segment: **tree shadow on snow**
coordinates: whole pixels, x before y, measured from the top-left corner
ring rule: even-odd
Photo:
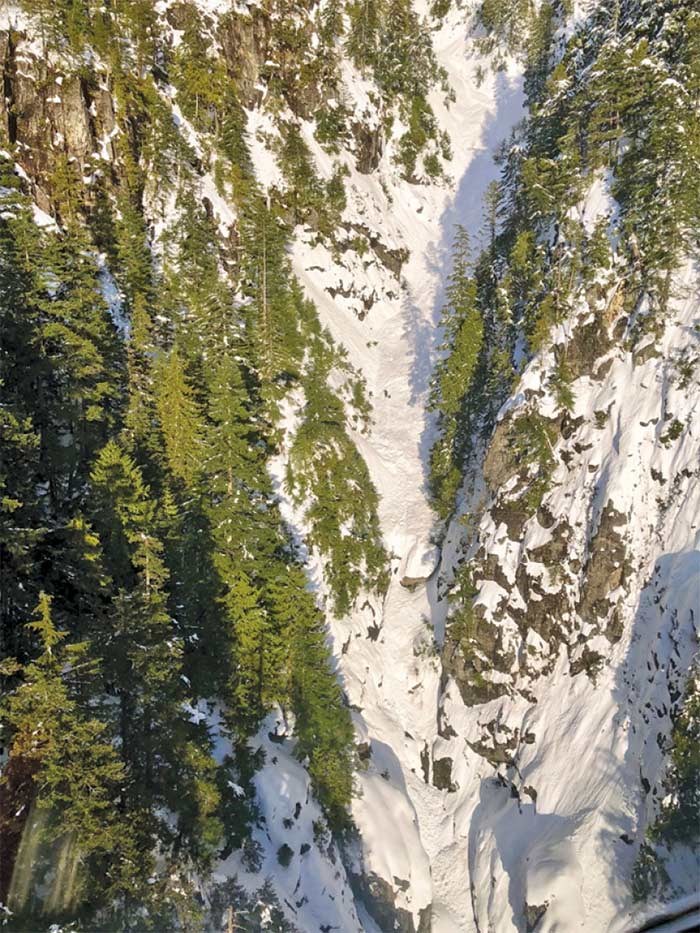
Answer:
[[[700,611],[700,552],[689,542],[687,550],[663,554],[656,560],[651,577],[639,595],[626,656],[617,671],[613,694],[620,721],[627,730],[628,744],[622,767],[622,774],[630,791],[631,814],[616,814],[621,834],[610,833],[608,840],[613,856],[610,877],[610,896],[622,912],[628,912],[631,906],[629,890],[631,872],[649,820],[653,820],[658,794],[656,787],[663,778],[673,708],[682,695],[690,661],[697,651],[696,628]]]
[[[564,873],[581,872],[570,840],[590,811],[585,808],[567,816],[537,811],[536,803],[526,803],[513,797],[509,787],[494,777],[481,780],[479,800],[470,820],[468,843],[468,860],[473,912],[476,930],[490,928],[504,912],[502,893],[493,882],[501,871],[507,876],[507,891],[510,920],[514,928],[524,933],[526,926],[527,883],[531,871],[546,876],[560,876]],[[488,845],[492,847],[487,873],[478,862]],[[488,920],[485,928],[478,921],[486,916]],[[543,906],[531,902],[530,907]]]

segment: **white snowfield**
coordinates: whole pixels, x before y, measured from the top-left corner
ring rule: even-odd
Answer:
[[[299,228],[293,255],[294,269],[331,333],[366,379],[374,410],[372,432],[355,438],[381,496],[380,515],[386,545],[392,556],[392,582],[383,605],[370,598],[348,618],[333,621],[331,634],[341,680],[354,710],[359,739],[372,747],[367,769],[360,771],[353,813],[360,831],[363,871],[385,880],[418,929],[422,910],[431,905],[433,933],[526,931],[529,908],[546,908],[537,931],[624,931],[634,922],[629,877],[663,774],[664,759],[656,739],[670,731],[670,669],[685,670],[696,643],[700,604],[700,488],[696,473],[700,435],[697,382],[681,389],[673,366],[678,354],[698,339],[698,270],[688,264],[679,278],[672,310],[656,355],[641,365],[619,347],[611,351],[612,367],[600,383],[583,377],[574,384],[577,411],[588,419],[577,440],[592,445],[568,468],[561,466],[546,504],[555,516],[591,529],[608,502],[628,518],[624,536],[633,565],[631,581],[621,599],[625,633],[613,648],[605,638],[595,643],[609,660],[594,682],[584,672],[572,677],[564,647],[551,673],[529,685],[534,698],[504,698],[479,707],[465,708],[454,684],[448,683],[441,701],[441,669],[433,637],[442,638],[447,602],[438,598],[436,564],[449,580],[463,528],[454,522],[445,540],[441,559],[431,538],[435,520],[426,496],[426,463],[434,427],[426,413],[426,390],[441,338],[437,327],[455,222],[465,226],[478,246],[482,225],[482,199],[489,182],[498,176],[493,150],[523,115],[521,79],[516,66],[477,82],[479,59],[471,46],[464,11],[454,10],[434,39],[457,99],[447,108],[438,92],[432,100],[441,126],[450,133],[454,157],[447,166],[452,184],[409,185],[391,165],[391,144],[373,174],[360,175],[348,155],[348,220],[376,232],[386,246],[411,250],[398,279],[369,252],[361,258],[349,250],[340,263]],[[483,724],[496,718],[503,733],[534,736],[517,747],[517,781],[499,779],[495,767],[469,747],[484,738]],[[584,224],[615,210],[604,183],[597,181],[581,210]],[[520,386],[542,392],[541,412],[550,414],[544,383],[547,360],[533,360]],[[343,929],[377,930],[360,904],[356,921],[345,900],[335,922]],[[489,544],[512,579],[510,560],[517,547],[495,527]],[[296,915],[304,930],[329,921],[328,906],[310,898],[309,913]],[[434,787],[434,762],[451,758],[451,789]],[[368,106],[359,77],[351,76],[347,84],[361,114]],[[661,442],[670,411],[684,427],[679,439]],[[652,468],[675,486],[660,508]],[[677,875],[692,889],[695,863],[690,856]],[[449,740],[438,733],[440,705],[451,730]],[[594,411],[609,411],[604,430],[595,428]],[[480,600],[498,600],[496,583],[481,592]],[[303,514],[286,511],[303,536]],[[366,316],[357,295],[373,296]],[[545,533],[539,526],[529,529],[530,542]],[[345,895],[346,877],[338,865],[340,891]],[[309,130],[306,137],[323,167]]]

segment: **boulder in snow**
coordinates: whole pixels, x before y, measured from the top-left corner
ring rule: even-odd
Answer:
[[[408,551],[402,565],[400,577],[400,584],[408,589],[424,583],[430,578],[438,566],[440,558],[440,549],[435,546],[427,546],[416,540]]]

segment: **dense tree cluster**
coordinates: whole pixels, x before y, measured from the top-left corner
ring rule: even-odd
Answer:
[[[197,929],[199,911],[190,880],[247,839],[256,818],[252,777],[261,760],[251,739],[272,707],[283,707],[294,726],[297,754],[304,760],[331,829],[347,829],[354,763],[351,718],[330,662],[323,617],[280,509],[267,464],[282,440],[279,409],[292,390],[304,409],[291,444],[288,490],[306,509],[311,543],[327,557],[330,600],[339,614],[348,611],[360,592],[386,586],[386,561],[377,520],[377,497],[348,429],[348,419],[367,415],[361,386],[292,276],[287,253],[291,225],[303,219],[328,232],[344,207],[342,175],[320,184],[296,123],[285,128],[278,156],[288,183],[285,191],[262,192],[251,168],[238,75],[228,72],[207,19],[189,2],[171,8],[181,39],[173,49],[149,3],[126,0],[105,7],[91,2],[26,0],[47,48],[91,87],[107,81],[117,108],[116,161],[86,179],[70,158],[58,157],[53,175],[42,179],[56,224],[37,226],[28,187],[16,173],[11,153],[0,160],[0,425],[0,602],[7,764],[0,790],[0,827],[6,840],[0,884],[18,930],[70,920],[76,929]],[[309,34],[293,25],[290,17],[273,17],[272,44],[282,59]],[[238,215],[225,236],[200,180],[205,172]],[[206,712],[212,703],[220,703],[230,752],[220,764]],[[340,394],[328,385],[331,371],[346,378]],[[278,90],[291,96],[308,78],[303,76]],[[201,150],[195,153],[189,127],[196,129]]]

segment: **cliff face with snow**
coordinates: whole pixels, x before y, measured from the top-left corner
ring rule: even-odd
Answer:
[[[484,241],[484,196],[501,171],[493,156],[526,114],[521,63],[508,55],[499,70],[479,46],[473,9],[454,4],[431,32],[434,50],[452,94],[435,85],[429,96],[439,129],[449,134],[451,157],[440,156],[444,175],[406,177],[396,164],[397,125],[388,132],[373,83],[342,58],[343,103],[353,130],[332,160],[319,140],[312,99],[289,114],[310,150],[319,176],[328,181],[340,162],[346,199],[341,226],[330,239],[303,221],[295,227],[291,256],[294,272],[332,337],[364,380],[372,409],[370,429],[352,431],[379,494],[379,520],[392,571],[386,595],[365,594],[344,617],[327,610],[329,639],[356,731],[358,766],[352,814],[358,832],[341,844],[314,831],[320,812],[281,715],[270,714],[257,740],[267,758],[254,779],[262,819],[253,834],[260,851],[257,865],[237,851],[218,867],[214,881],[224,886],[233,878],[251,892],[269,877],[286,920],[299,930],[440,932],[628,929],[641,908],[630,893],[633,866],[664,791],[670,733],[697,646],[700,578],[698,267],[689,257],[674,276],[664,328],[653,338],[632,340],[635,319],[620,299],[615,266],[553,331],[549,342],[526,363],[489,436],[470,460],[452,519],[439,525],[428,492],[428,455],[437,427],[427,408],[428,387],[442,338],[438,327],[455,224],[463,224],[477,243]],[[108,171],[115,125],[109,88],[84,88],[76,78],[56,85],[54,97],[35,96],[47,68],[15,10],[3,35],[7,83],[14,95],[4,114],[43,218],[42,177],[52,144],[66,149],[86,171]],[[253,2],[237,4],[246,29],[225,31],[217,55],[240,56],[249,95],[244,119],[253,165],[262,187],[284,186],[276,156],[280,130],[266,103],[264,10]],[[522,507],[522,493],[534,479],[513,443],[513,424],[534,412],[548,427],[550,483],[534,513]],[[270,465],[284,516],[303,547],[309,530],[306,507],[291,499],[285,469],[304,398],[291,394],[281,405],[282,440]],[[450,609],[460,569],[469,565],[476,629],[468,653],[450,629]],[[237,214],[213,181],[214,167],[201,158],[199,195],[216,217],[226,250],[235,245]],[[613,226],[618,206],[603,173],[589,184],[577,207],[577,219],[591,231],[604,218]],[[690,848],[673,851],[666,866],[676,894],[692,892],[698,865]],[[550,387],[559,347],[567,347],[573,404],[563,412]],[[306,553],[309,578],[325,606],[324,556],[310,547]],[[561,28],[562,37],[584,27],[594,4],[576,4]],[[179,130],[200,157],[197,134],[181,116],[174,93],[168,101]],[[227,4],[200,4],[213,29]],[[278,854],[285,845],[292,853],[284,865]]]

